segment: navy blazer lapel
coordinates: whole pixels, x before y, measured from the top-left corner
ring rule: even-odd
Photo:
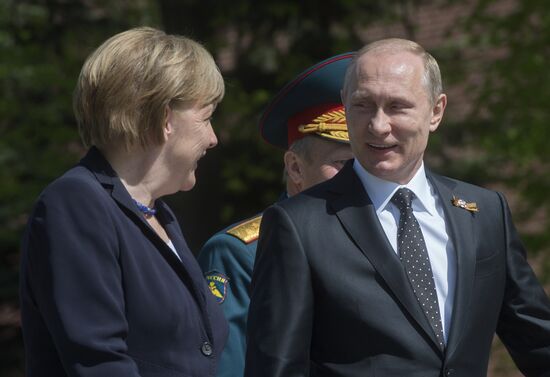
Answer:
[[[404,309],[412,316],[418,325],[432,341],[434,348],[440,351],[435,335],[416,298],[400,261],[390,244],[379,221],[374,207],[361,182],[353,170],[353,163],[349,162],[333,180],[331,186],[337,194],[329,204],[333,209],[346,231],[369,261],[382,277]]]
[[[109,193],[113,198],[133,220],[139,220],[148,226],[147,223],[132,200],[132,199],[108,161],[107,161],[96,147],[92,147],[84,158],[81,160],[80,164],[90,170],[96,178]],[[155,232],[151,229],[153,233]]]
[[[206,305],[205,300],[206,286],[203,274],[184,238],[178,223],[173,213],[162,200],[157,200],[157,208],[160,210],[159,213],[160,220],[173,244],[181,261],[180,266],[183,262],[183,265],[190,274],[189,275],[197,292],[200,292],[200,305]]]
[[[453,196],[467,200],[470,198],[455,190],[456,183],[446,178],[432,174],[427,171],[428,178],[433,185],[441,200],[443,207],[450,240],[453,242],[457,260],[456,286],[455,292],[449,337],[448,339],[446,357],[450,357],[457,348],[462,336],[464,327],[468,320],[469,306],[469,301],[472,293],[475,270],[475,265],[476,257],[475,253],[476,235],[473,224],[476,214],[452,205]]]
[[[128,192],[108,162],[97,148],[92,147],[86,156],[82,159],[80,164],[90,170],[130,219],[140,227],[144,233],[155,245],[160,254],[175,271],[184,284],[188,286],[203,314],[208,337],[212,339],[212,331],[207,312],[203,286],[205,282],[196,280],[203,276],[193,260],[189,260],[190,251],[186,254],[187,246],[180,231],[176,230],[177,222],[171,212],[161,200],[158,201],[159,211],[159,220],[164,226],[176,249],[181,260],[176,256],[170,248],[156,233],[147,222],[139,211]]]
[[[208,337],[212,340],[213,338],[212,329],[207,310],[207,306],[205,294],[206,284],[203,274],[191,251],[188,247],[174,215],[168,207],[162,200],[158,200],[157,205],[160,220],[181,259],[172,264],[175,269],[184,271],[185,275],[180,275],[187,279],[187,285],[192,287],[195,297],[202,313]],[[171,250],[170,249],[170,257],[176,257]]]

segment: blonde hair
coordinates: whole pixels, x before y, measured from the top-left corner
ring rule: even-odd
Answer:
[[[220,72],[209,52],[197,42],[182,36],[168,35],[162,31],[148,27],[140,27],[117,34],[107,40],[88,57],[81,70],[73,97],[73,107],[82,140],[86,146],[94,145],[101,148],[112,146],[116,143],[122,143],[127,147],[137,144],[144,146],[161,143],[163,139],[163,127],[165,120],[167,106],[175,108],[196,104],[220,103],[224,95],[224,83]]]
[[[352,75],[355,71],[357,62],[359,58],[367,53],[375,50],[381,52],[409,52],[420,57],[424,62],[423,82],[426,87],[429,98],[433,106],[439,96],[443,91],[441,73],[436,59],[421,46],[416,42],[404,39],[394,38],[389,38],[373,42],[366,45],[358,51],[352,60],[346,72],[344,83],[343,92],[347,93]]]

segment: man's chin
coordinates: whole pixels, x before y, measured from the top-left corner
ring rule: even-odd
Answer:
[[[400,171],[396,165],[388,162],[382,162],[375,164],[370,165],[366,169],[369,173],[378,178],[385,180],[399,183],[400,179],[399,175]]]

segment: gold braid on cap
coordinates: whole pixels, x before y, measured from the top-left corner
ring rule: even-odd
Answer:
[[[345,112],[344,108],[339,110],[331,111],[321,115],[314,119],[312,123],[299,126],[298,131],[305,134],[314,133],[324,137],[340,141],[349,141],[347,126],[346,121]]]

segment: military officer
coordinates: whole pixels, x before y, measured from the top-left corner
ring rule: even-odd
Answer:
[[[343,166],[346,161],[353,158],[349,142],[344,110],[340,97],[340,90],[343,84],[346,69],[354,53],[346,53],[325,60],[307,69],[290,82],[273,98],[260,119],[259,128],[262,136],[266,142],[286,150],[284,157],[286,192],[283,197],[295,195],[301,191],[333,177]],[[199,255],[199,263],[204,272],[211,291],[219,303],[230,326],[229,338],[222,354],[217,376],[243,376],[246,350],[245,332],[249,302],[249,290],[261,218],[260,214],[231,226],[216,234],[206,242]]]

